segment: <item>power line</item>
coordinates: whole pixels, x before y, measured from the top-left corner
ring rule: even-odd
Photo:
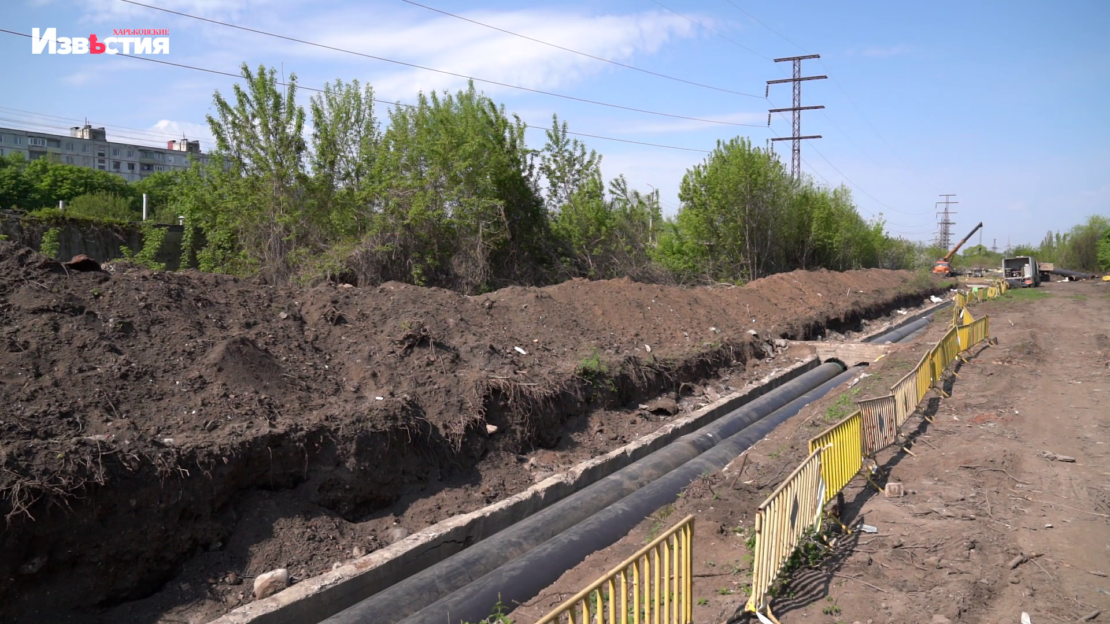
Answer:
[[[16,124],[21,124],[30,128],[44,128],[49,130],[30,130],[52,133],[61,133],[61,137],[66,135],[64,133],[70,130],[70,126],[61,126],[34,120],[26,120],[16,119],[0,116],[0,121]],[[113,137],[149,144],[159,140],[146,137],[138,137],[120,133],[113,133]],[[117,141],[122,143],[124,141]]]
[[[610,141],[683,151],[703,153],[711,153],[711,150],[674,146],[577,132],[568,130],[567,134]],[[128,58],[181,68],[189,69],[233,78],[240,80],[244,79],[241,75],[217,70],[151,58],[119,53],[113,56]],[[401,106],[415,109],[415,105],[389,101],[373,98],[374,102],[392,106]],[[27,34],[0,28],[0,32],[30,38],[31,36]],[[324,90],[297,84],[298,88],[318,93],[324,93]],[[552,129],[539,125],[528,125],[530,129],[549,131]],[[280,82],[281,86],[288,86],[288,83]]]
[[[0,111],[10,115],[15,115],[27,117],[47,119],[55,123],[53,120],[63,121],[69,123],[77,122],[84,123],[82,119],[33,112],[4,106],[0,106]],[[129,131],[135,133],[144,134],[159,139],[175,139],[180,138],[178,134],[167,132],[154,130],[133,128],[125,126],[110,124],[103,124],[109,128]]]
[[[760,96],[701,83],[641,68],[621,62],[587,53],[518,33],[433,7],[409,0],[401,0],[402,2],[447,16],[530,41],[606,63],[658,77],[716,91],[753,98],[762,99]]]
[[[666,10],[687,20],[705,30],[712,33],[736,46],[765,60],[771,61],[771,59],[740,43],[718,32],[687,16],[664,5],[656,0],[650,0],[650,1]]]
[[[871,122],[869,117],[865,114],[833,75],[832,81],[849,101],[871,129],[902,164],[927,185],[935,187],[934,183],[926,179],[906,162]],[[724,0],[739,11],[795,47],[804,52],[806,49],[759,19],[730,0]],[[834,74],[821,59],[820,63],[828,74]]]
[[[803,52],[808,51],[785,36],[761,21],[753,15],[749,13],[730,0],[724,0],[729,4],[742,13],[743,13],[757,23],[764,27],[793,45]]]
[[[828,76],[801,76],[801,61],[809,59],[819,59],[820,55],[803,55],[805,56],[787,57],[774,59],[774,62],[792,61],[793,73],[792,78],[767,81],[767,95],[771,84],[792,83],[793,107],[786,109],[770,109],[768,115],[768,126],[770,125],[772,112],[792,111],[792,135],[788,139],[792,141],[792,150],[791,173],[797,180],[801,176],[801,140],[806,139],[820,139],[821,135],[801,136],[801,111],[806,110],[823,109],[824,105],[803,107],[801,103],[801,85],[803,81],[824,79]],[[773,140],[788,140],[786,138]]]
[[[134,0],[118,0],[125,3],[244,31],[321,48],[408,67],[518,90],[595,105],[664,117],[731,126],[759,127],[755,125],[693,117],[643,109],[561,94],[467,75],[364,53],[260,30],[146,4],[139,3]]]

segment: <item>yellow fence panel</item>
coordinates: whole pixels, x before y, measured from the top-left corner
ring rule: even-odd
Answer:
[[[935,349],[932,349],[924,354],[916,369],[917,383],[916,382],[917,398],[918,402],[924,399],[931,387],[934,380],[933,376],[932,363],[933,353]]]
[[[806,531],[818,523],[823,509],[824,487],[821,475],[821,449],[809,455],[757,510],[755,525],[755,549],[753,553],[752,592],[747,607],[751,612],[766,607],[768,593],[779,571],[797,547]]]
[[[901,427],[912,413],[914,412],[919,401],[917,384],[918,380],[917,369],[911,371],[893,386],[891,392],[895,400],[896,427]]]
[[[691,624],[693,605],[692,585],[693,573],[692,548],[695,516],[690,515],[599,579],[541,619],[536,624]]]
[[[856,402],[861,414],[862,444],[862,453],[868,457],[873,457],[881,450],[894,443],[898,432],[895,410],[895,400],[893,396],[885,396],[877,398]]]
[[[852,479],[862,467],[863,457],[863,447],[861,413],[857,410],[808,442],[810,454],[822,448],[821,461],[821,469],[825,490],[823,504],[835,497]]]

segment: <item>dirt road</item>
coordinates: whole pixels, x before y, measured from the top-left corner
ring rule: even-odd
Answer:
[[[1017,623],[1025,612],[1033,623],[1110,620],[1110,383],[1110,284],[1084,282],[1049,284],[974,307],[975,315],[989,314],[997,346],[975,348],[951,385],[951,400],[928,396],[922,409],[934,423],[915,416],[906,424],[912,454],[889,448],[878,458],[888,481],[904,483],[906,497],[886,499],[859,477],[845,490],[845,522],[876,526],[879,533],[839,536],[831,550],[818,550],[779,592],[771,605],[780,622]],[[727,470],[697,482],[673,505],[659,511],[619,543],[590,557],[540,596],[512,613],[516,624],[528,624],[638,549],[653,535],[689,513],[697,514],[695,553],[695,622],[740,621],[750,584],[748,543],[755,508],[805,455],[805,440],[845,413],[846,397],[877,396],[915,363],[925,345],[935,342],[944,329],[939,322],[914,343],[869,368],[869,377],[814,404],[750,450],[741,477]]]

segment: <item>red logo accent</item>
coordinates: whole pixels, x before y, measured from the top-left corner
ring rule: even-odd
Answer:
[[[106,49],[106,44],[98,42],[96,34],[90,34],[89,36],[90,54],[103,54]]]

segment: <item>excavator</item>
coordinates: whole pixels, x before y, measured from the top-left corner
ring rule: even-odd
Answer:
[[[934,274],[944,276],[951,276],[955,274],[951,269],[950,264],[951,260],[962,246],[984,225],[981,221],[969,234],[962,239],[942,258],[937,261],[932,272]]]

